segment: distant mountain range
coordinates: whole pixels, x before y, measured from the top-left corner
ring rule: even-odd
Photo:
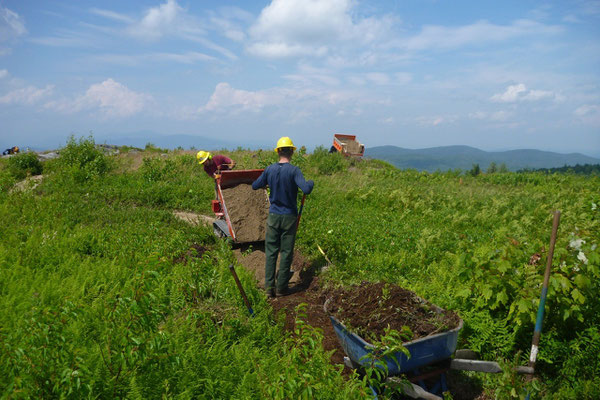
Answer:
[[[573,166],[577,164],[600,164],[600,159],[577,153],[564,154],[552,152],[529,149],[514,150],[497,152],[488,152],[468,146],[448,146],[419,149],[408,149],[395,146],[378,146],[365,149],[365,157],[384,160],[403,170],[409,168],[432,172],[438,170],[445,171],[455,169],[469,170],[477,163],[484,172],[493,161],[499,166],[503,163],[511,171],[528,168],[546,168],[561,167],[565,165]]]
[[[249,138],[243,142],[224,139],[218,136],[212,137],[200,136],[181,134],[168,134],[164,135],[153,131],[138,131],[134,132],[114,133],[105,134],[103,133],[94,133],[93,137],[96,144],[107,144],[120,146],[125,145],[134,147],[143,148],[150,143],[157,147],[167,149],[175,149],[179,147],[186,149],[192,148],[210,150],[231,149],[235,149],[240,146],[254,150],[261,148],[272,148],[273,143]],[[23,149],[29,148],[34,151],[54,150],[65,146],[70,136],[65,134],[63,137],[55,137],[51,139],[42,136],[34,138],[22,138],[8,142],[0,137],[0,152],[6,148],[16,145]],[[77,140],[88,135],[82,135],[77,134],[73,136]]]

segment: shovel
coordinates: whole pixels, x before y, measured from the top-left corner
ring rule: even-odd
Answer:
[[[237,286],[240,292],[246,306],[251,316],[254,316],[254,312],[250,304],[248,299],[235,270],[233,264],[230,264],[229,267],[230,271],[233,276]]]
[[[306,194],[303,194],[303,196],[301,202],[300,208],[298,213],[297,222],[297,230],[299,225],[299,224],[303,209],[306,197]]]

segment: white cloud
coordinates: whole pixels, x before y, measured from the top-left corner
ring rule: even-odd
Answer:
[[[285,78],[306,86],[317,85],[337,86],[340,84],[340,80],[336,72],[326,68],[317,68],[309,64],[301,63],[298,68],[298,72],[294,74],[289,74],[284,76]]]
[[[600,127],[600,105],[596,104],[588,104],[578,107],[573,113],[582,121],[588,124]]]
[[[201,22],[197,19],[189,15],[185,9],[178,5],[177,0],[167,0],[167,2],[159,6],[148,9],[141,20],[130,25],[127,30],[130,35],[144,41],[155,41],[167,37],[174,37],[195,42],[200,44],[205,47],[215,51],[232,60],[239,58],[231,51],[224,47],[217,44],[206,38],[207,31]]]
[[[526,92],[526,88],[524,84],[521,83],[516,85],[511,85],[507,87],[504,93],[498,94],[493,95],[491,99],[494,101],[503,102],[512,102],[517,101],[522,94]]]
[[[198,108],[198,112],[232,112],[241,111],[260,112],[265,108],[271,106],[279,108],[293,110],[297,116],[309,109],[314,109],[321,112],[324,107],[336,106],[346,103],[351,103],[354,107],[361,97],[353,93],[344,91],[322,90],[311,88],[288,88],[280,87],[255,91],[248,91],[234,88],[224,81],[216,85],[215,90],[206,104]]]
[[[382,36],[382,32],[387,32],[391,24],[388,19],[365,18],[358,20],[352,20],[352,9],[355,4],[353,0],[331,0],[327,1],[313,0],[274,0],[262,10],[256,22],[250,29],[250,34],[252,41],[247,47],[248,52],[259,57],[276,58],[305,56],[322,57],[330,53],[332,47],[337,43],[367,44]]]
[[[545,25],[535,21],[521,19],[514,22],[510,25],[496,25],[492,24],[487,21],[479,21],[474,24],[456,27],[435,26],[431,25],[423,27],[422,31],[418,35],[405,39],[395,40],[393,45],[410,50],[443,49],[452,49],[470,45],[504,41],[518,37],[530,35],[550,35],[562,32],[563,28],[558,26]]]
[[[223,35],[231,40],[238,42],[242,42],[246,38],[246,34],[243,30],[238,24],[231,20],[223,17],[217,16],[212,16],[210,19],[211,24],[219,30]]]
[[[46,104],[47,108],[60,112],[69,113],[84,111],[98,111],[101,116],[108,117],[127,117],[141,112],[152,100],[150,95],[135,92],[110,78],[100,83],[91,85],[87,90],[85,94],[71,101],[53,101]]]
[[[134,22],[134,19],[126,15],[118,13],[113,11],[95,8],[91,8],[90,11],[91,13],[110,19],[121,22],[127,23],[129,24]]]
[[[1,71],[0,69],[0,79],[2,79],[6,77],[8,77],[8,71],[6,69],[2,69]]]
[[[500,110],[502,111],[498,111],[491,113],[489,119],[495,122],[500,122],[508,120],[512,115],[513,114],[512,112],[504,111]]]
[[[130,33],[135,36],[148,40],[158,39],[166,35],[171,34],[184,27],[179,24],[184,18],[185,10],[177,4],[177,0],[167,0],[167,2],[159,6],[148,9],[143,17],[140,21],[133,24],[130,28]]]
[[[508,120],[513,114],[512,112],[503,110],[499,110],[501,111],[490,112],[476,111],[478,112],[471,113],[467,116],[471,119],[482,120],[488,120],[494,122],[502,122]]]
[[[546,98],[553,98],[555,97],[554,93],[550,91],[538,90],[531,90],[527,93],[526,93],[523,99],[525,100],[534,101],[540,100]]]
[[[584,105],[576,109],[574,113],[579,116],[583,116],[587,115],[600,113],[600,105]]]
[[[32,38],[29,40],[30,42],[46,46],[55,47],[85,47],[89,46],[92,42],[90,38],[85,38],[75,33],[63,32],[56,36],[51,36]]]
[[[443,123],[451,122],[451,119],[446,118],[441,116],[430,116],[426,117],[420,117],[416,118],[417,125],[418,124],[424,126],[437,126]]]
[[[370,81],[378,85],[387,85],[390,81],[390,79],[388,75],[384,73],[374,72],[366,74],[366,78]]]
[[[95,56],[92,59],[102,62],[120,65],[133,66],[142,65],[149,62],[175,62],[185,64],[193,64],[197,62],[214,62],[218,61],[216,58],[200,52],[188,52],[184,53],[154,53],[129,55],[117,54],[107,54]]]
[[[259,111],[266,106],[280,103],[283,99],[282,94],[275,91],[267,91],[267,90],[252,92],[233,88],[227,83],[222,82],[217,85],[212,95],[206,105],[200,108],[199,111],[215,111],[235,107],[241,108],[242,110]]]
[[[54,87],[53,85],[49,85],[42,89],[37,88],[33,86],[29,86],[17,89],[10,92],[0,98],[0,104],[5,104],[32,105],[42,100],[52,94]]]
[[[528,90],[522,82],[518,84],[508,86],[504,92],[496,94],[491,97],[491,100],[495,102],[503,102],[508,103],[522,101],[537,101],[545,99],[558,99],[554,92],[541,90]]]
[[[20,36],[28,32],[27,31],[23,18],[16,13],[7,8],[0,6],[0,41],[5,41],[10,39],[14,37]]]
[[[10,45],[5,45],[2,43],[9,43],[18,37],[27,33],[27,30],[23,18],[16,13],[7,8],[0,6],[0,57],[11,53]]]

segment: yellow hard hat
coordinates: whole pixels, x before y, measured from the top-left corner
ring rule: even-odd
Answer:
[[[281,148],[288,147],[293,148],[291,149],[296,150],[296,148],[293,143],[291,139],[288,137],[281,137],[277,142],[277,145],[275,149],[276,153],[277,151],[277,150]]]
[[[211,152],[203,151],[202,150],[197,153],[196,157],[199,163],[199,164],[203,164],[208,160],[212,158]]]

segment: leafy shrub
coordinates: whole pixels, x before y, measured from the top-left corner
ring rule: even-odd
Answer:
[[[10,172],[16,180],[21,180],[30,175],[38,175],[42,173],[43,169],[42,164],[37,157],[36,153],[32,152],[27,152],[23,153],[20,153],[12,157],[8,161],[8,168]]]
[[[322,146],[320,146],[315,149],[310,158],[310,164],[316,167],[319,174],[324,175],[330,175],[342,171],[347,168],[347,162],[344,158],[340,153],[330,153]]]
[[[96,148],[94,140],[92,136],[85,138],[80,138],[77,142],[72,135],[68,141],[66,146],[60,150],[60,157],[58,160],[59,169],[71,176],[78,182],[88,181],[103,175],[109,170],[109,163],[107,158],[103,152]]]
[[[141,170],[145,181],[150,182],[155,182],[167,179],[173,175],[176,171],[176,166],[174,161],[168,159],[166,160],[162,160],[159,158],[143,158],[143,164]]]

